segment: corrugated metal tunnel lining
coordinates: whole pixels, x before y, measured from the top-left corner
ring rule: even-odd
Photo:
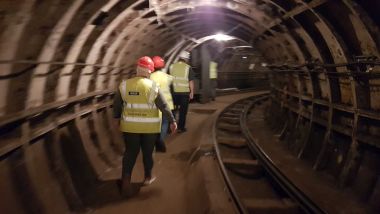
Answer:
[[[283,139],[292,143],[292,152],[308,161],[315,168],[333,176],[341,186],[354,189],[360,198],[377,206],[380,191],[379,166],[380,101],[378,76],[373,62],[379,57],[380,35],[379,28],[378,1],[350,0],[288,0],[237,0],[233,1],[209,0],[156,0],[148,1],[112,0],[108,1],[62,0],[37,1],[33,0],[0,2],[1,31],[0,44],[0,135],[1,174],[0,187],[2,194],[8,196],[0,200],[0,205],[7,213],[68,211],[83,208],[96,202],[99,180],[107,180],[107,168],[115,168],[123,150],[122,140],[117,130],[111,127],[111,102],[114,90],[120,80],[133,74],[136,59],[143,55],[162,55],[173,61],[181,50],[194,48],[200,39],[220,31],[226,32],[254,47],[271,66],[272,102],[273,121],[284,121],[284,124],[277,123],[275,128],[283,129]],[[224,67],[234,68],[240,63],[226,55]]]

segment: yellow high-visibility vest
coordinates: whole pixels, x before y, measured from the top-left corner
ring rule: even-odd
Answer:
[[[142,77],[135,77],[122,82],[119,87],[120,92],[122,98],[124,102],[122,115],[120,125],[120,129],[122,132],[137,133],[160,133],[161,127],[161,119],[159,111],[156,106],[154,102],[157,96],[158,92],[158,88],[155,82],[149,79]]]
[[[174,106],[172,96],[170,90],[170,86],[173,81],[174,77],[166,73],[161,70],[157,70],[159,71],[156,71],[150,75],[150,79],[156,82],[160,89],[165,99],[168,104],[170,109],[173,110],[174,108]]]
[[[210,61],[209,68],[209,78],[212,79],[216,79],[217,77],[217,63],[213,61]]]
[[[175,93],[186,92],[190,92],[189,85],[189,79],[188,79],[190,67],[189,65],[183,62],[179,62],[172,64],[170,68],[170,74],[174,77],[173,84],[173,89]]]

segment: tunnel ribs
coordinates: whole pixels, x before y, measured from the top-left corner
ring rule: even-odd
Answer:
[[[241,40],[223,44],[227,46],[252,46],[258,61],[243,61],[240,54],[248,52],[224,52],[219,60],[221,69],[218,84],[227,87],[267,88],[267,75],[271,75],[272,103],[265,115],[269,123],[292,153],[318,170],[333,176],[342,188],[350,188],[379,211],[380,183],[378,168],[379,162],[380,105],[379,98],[379,63],[369,62],[379,57],[380,37],[379,0],[288,0],[268,0],[256,1],[246,0],[212,1],[164,0],[154,2],[146,0],[106,1],[66,0],[42,1],[25,0],[20,2],[3,0],[0,4],[0,47],[0,130],[1,190],[6,197],[0,203],[1,213],[44,213],[57,212],[68,213],[78,209],[84,210],[86,203],[77,191],[72,176],[76,163],[68,163],[73,150],[93,160],[92,164],[83,163],[82,168],[97,168],[91,165],[100,162],[96,175],[100,179],[107,179],[115,175],[100,175],[103,170],[115,167],[123,150],[122,140],[112,125],[112,93],[122,79],[133,76],[136,59],[143,55],[161,55],[165,57],[168,65],[175,61],[180,50],[192,50],[199,46],[198,39],[222,31]],[[273,69],[259,64],[288,63]],[[236,125],[236,120],[227,119],[237,114],[230,114],[225,121]],[[255,64],[255,71],[246,70],[250,63]],[[299,65],[309,61],[306,66],[292,67],[289,62]],[[82,149],[72,141],[87,147]],[[239,146],[245,141],[237,140]],[[268,74],[268,69],[277,70]]]
[[[274,93],[272,97],[272,103],[273,107],[268,115],[270,121],[275,121],[287,116],[287,122],[281,139],[285,142],[294,142],[301,141],[303,146],[297,148],[294,152],[301,158],[312,164],[315,169],[326,173],[333,176],[338,184],[343,188],[348,188],[358,191],[359,185],[368,191],[357,192],[360,197],[370,201],[377,197],[375,193],[376,189],[370,190],[369,186],[376,187],[376,181],[372,181],[367,184],[363,183],[363,179],[368,179],[374,175],[376,171],[362,171],[367,168],[370,162],[363,162],[363,159],[371,153],[376,153],[377,157],[373,159],[374,163],[378,162],[380,157],[377,131],[370,131],[379,129],[380,117],[378,112],[370,109],[370,104],[368,95],[372,87],[370,82],[378,78],[378,71],[370,69],[379,64],[377,60],[372,57],[359,56],[357,62],[325,65],[323,64],[308,64],[300,65],[299,67],[307,66],[312,71],[319,72],[323,69],[338,67],[346,67],[348,71],[342,71],[344,75],[336,76],[334,72],[323,72],[331,78],[347,78],[351,81],[352,93],[352,103],[344,103],[345,101],[333,100],[332,102],[320,97],[311,97],[310,95],[293,92],[287,89],[282,89],[279,84],[273,84],[272,89]],[[299,74],[299,70],[292,69],[284,70],[278,67],[271,67],[272,71],[276,73],[276,77],[272,74],[272,78],[279,78],[283,75],[294,72]],[[306,137],[297,136],[297,133],[302,133],[300,120],[312,127],[312,135],[306,134]],[[320,141],[313,139],[323,136]],[[314,69],[317,65],[321,69]],[[296,101],[302,105],[295,105]],[[377,210],[377,205],[372,207]]]

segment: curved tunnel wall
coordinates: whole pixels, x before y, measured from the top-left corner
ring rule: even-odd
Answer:
[[[281,118],[288,122],[275,127],[283,131],[283,139],[296,143],[292,148],[295,154],[308,160],[317,169],[328,169],[344,185],[357,186],[364,200],[376,201],[376,192],[379,187],[377,165],[379,164],[378,143],[380,102],[376,75],[358,79],[351,71],[364,72],[369,68],[365,66],[334,66],[325,67],[312,64],[297,68],[290,66],[317,60],[324,65],[352,62],[359,59],[352,56],[379,56],[380,33],[377,1],[348,0],[334,1],[322,0],[288,1],[272,0],[244,1],[183,1],[161,0],[152,1],[112,0],[108,1],[66,0],[52,0],[46,1],[24,0],[20,1],[1,1],[0,6],[1,26],[3,30],[0,35],[0,116],[1,194],[7,196],[0,205],[8,213],[66,211],[86,207],[98,201],[97,192],[108,185],[107,181],[114,177],[123,148],[121,138],[113,126],[111,115],[112,94],[119,81],[133,73],[135,60],[142,55],[164,55],[173,60],[181,50],[192,46],[196,40],[219,31],[227,32],[251,44],[260,51],[268,63],[278,65],[271,67],[273,120]]]
[[[370,11],[367,15],[361,6],[367,9],[370,3],[342,1],[329,1],[306,12],[294,16],[295,20],[289,20],[284,23],[287,28],[277,28],[263,36],[261,46],[267,50],[262,52],[272,62],[295,62],[299,65],[317,58],[318,63],[310,63],[302,67],[293,67],[285,64],[271,67],[272,73],[272,113],[271,117],[273,128],[281,130],[281,136],[291,152],[295,155],[309,163],[313,168],[333,177],[341,187],[353,190],[358,198],[367,203],[374,209],[379,210],[378,204],[380,187],[378,166],[380,162],[378,138],[379,128],[379,105],[378,78],[374,74],[378,68],[370,62],[379,56],[379,37],[375,14]],[[281,125],[277,121],[287,121]],[[373,1],[373,6],[378,6]],[[356,64],[351,62],[362,62]]]

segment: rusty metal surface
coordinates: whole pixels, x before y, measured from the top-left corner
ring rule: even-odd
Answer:
[[[115,179],[117,179],[119,172],[112,176],[113,171],[120,171],[120,161],[123,148],[120,133],[110,132],[113,122],[108,119],[111,115],[107,113],[112,103],[107,99],[111,92],[94,93],[41,107],[29,112],[15,114],[2,121],[1,131],[3,137],[1,158],[2,164],[0,171],[4,176],[4,194],[9,196],[9,203],[3,204],[4,211],[14,212],[43,213],[51,213],[51,211],[66,213],[70,210],[83,210],[86,206],[97,204],[119,196]],[[114,196],[94,197],[95,193],[101,191],[102,188],[111,188]]]
[[[281,139],[285,142],[292,153],[307,162],[316,170],[320,170],[333,177],[336,183],[344,188],[350,189],[357,193],[358,197],[365,201],[372,201],[376,196],[376,189],[369,190],[368,185],[376,185],[378,176],[374,176],[378,170],[369,166],[378,163],[380,156],[379,152],[378,135],[374,130],[378,130],[380,121],[379,109],[371,108],[369,92],[373,86],[367,80],[378,79],[377,70],[373,68],[380,62],[376,61],[365,61],[365,57],[359,56],[357,62],[322,66],[324,68],[315,70],[314,64],[305,66],[313,72],[323,72],[330,78],[340,79],[345,78],[350,80],[354,89],[351,97],[355,97],[354,102],[346,102],[340,98],[331,100],[326,100],[320,97],[313,97],[304,93],[297,93],[281,86],[279,81],[274,81],[273,88],[272,104],[276,109],[272,109],[276,114],[271,115],[271,121],[283,118],[287,121],[283,126],[284,130],[281,135]],[[272,78],[276,79],[289,73],[299,73],[304,71],[298,69],[291,69],[284,67],[273,67],[273,73]],[[345,76],[337,75],[333,72],[324,72],[327,67],[342,67],[346,66]],[[286,71],[283,73],[275,71]],[[372,209],[377,209],[375,205]]]
[[[379,5],[377,1],[349,0],[330,1],[326,0],[253,1],[241,0],[219,1],[197,1],[192,5],[186,0],[158,0],[153,8],[147,0],[108,1],[58,0],[39,1],[25,0],[19,2],[9,1],[0,2],[0,65],[0,154],[1,192],[10,197],[1,202],[7,213],[21,212],[49,213],[53,204],[63,210],[82,209],[96,200],[96,192],[111,185],[106,181],[83,182],[75,173],[83,173],[84,178],[93,176],[107,181],[118,176],[113,171],[119,164],[123,149],[122,139],[113,125],[111,102],[112,94],[120,80],[133,74],[136,59],[142,55],[166,55],[171,63],[182,49],[190,49],[198,45],[189,37],[198,38],[220,31],[227,32],[253,46],[263,57],[255,63],[286,64],[301,64],[318,61],[319,66],[312,63],[297,69],[288,68],[270,75],[273,105],[270,107],[273,127],[281,131],[281,138],[287,142],[296,156],[307,159],[315,169],[330,171],[341,186],[352,188],[372,205],[379,198],[380,182],[373,165],[379,161],[380,105],[379,64],[362,64],[363,56],[380,57]],[[248,63],[227,55],[223,57],[225,70],[221,73],[219,83],[227,87],[267,87],[267,77],[258,77],[249,71],[241,70]],[[75,159],[77,154],[82,156],[77,165],[71,159]],[[81,189],[83,183],[89,190]],[[371,191],[365,182],[373,186]],[[54,163],[45,166],[45,161]]]

